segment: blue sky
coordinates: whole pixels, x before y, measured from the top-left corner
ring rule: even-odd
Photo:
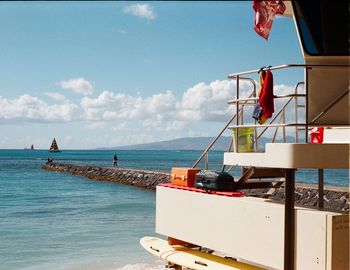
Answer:
[[[225,79],[229,73],[255,69],[262,66],[303,62],[292,18],[276,18],[268,42],[253,31],[254,15],[250,1],[233,2],[15,2],[0,2],[0,148],[24,148],[33,143],[38,148],[48,148],[53,137],[57,138],[59,144],[62,148],[79,149],[114,146],[163,140],[181,137],[215,135],[229,117],[230,109],[226,104],[226,100],[234,97],[233,83]],[[286,74],[282,72],[275,79],[275,84],[289,86],[302,79],[301,73]]]

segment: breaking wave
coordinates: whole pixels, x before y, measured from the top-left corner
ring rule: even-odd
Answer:
[[[160,262],[158,263],[150,264],[146,263],[132,264],[128,264],[120,268],[115,269],[117,270],[163,270],[167,269],[164,264],[165,263]]]

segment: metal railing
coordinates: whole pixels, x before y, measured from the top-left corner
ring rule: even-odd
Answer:
[[[205,169],[208,169],[208,154],[212,147],[217,141],[221,136],[227,129],[232,122],[237,116],[237,113],[233,115],[224,127],[214,139],[203,152],[201,155],[193,165],[192,168],[195,168],[202,160],[205,156]],[[241,78],[242,80],[246,80],[253,84],[253,89],[250,95],[249,94],[249,98],[256,97],[256,84],[254,80],[250,78]],[[249,101],[245,101],[246,103]],[[230,145],[229,149],[231,147]],[[242,109],[243,111],[243,106]]]
[[[251,78],[242,76],[260,73],[261,69],[252,70],[228,75],[228,79],[235,79],[236,83],[236,99],[230,100],[227,103],[236,107],[236,112],[229,120],[228,122],[215,138],[203,152],[194,164],[192,168],[196,167],[205,157],[205,168],[208,169],[208,158],[209,152],[217,141],[227,129],[234,129],[236,135],[233,142],[233,140],[231,140],[228,151],[232,151],[232,145],[234,145],[235,151],[239,152],[239,139],[238,132],[239,128],[252,128],[254,131],[254,137],[255,151],[258,151],[259,144],[258,141],[266,132],[270,128],[275,128],[272,138],[272,142],[275,142],[279,129],[282,129],[282,141],[286,143],[286,128],[295,128],[295,142],[299,143],[299,131],[304,129],[305,133],[304,141],[308,143],[308,110],[307,106],[308,102],[308,70],[314,68],[349,68],[349,65],[316,65],[294,64],[290,64],[286,65],[265,68],[265,70],[277,70],[295,68],[303,68],[305,82],[298,82],[294,88],[294,93],[283,95],[275,96],[274,99],[288,99],[271,120],[266,124],[261,125],[254,121],[254,124],[244,124],[244,111],[245,107],[254,105],[259,101],[256,92],[256,82]],[[251,82],[253,86],[253,92],[246,98],[240,98],[240,81],[244,80]],[[290,123],[286,123],[286,112],[287,108],[294,99],[294,122]],[[329,108],[336,103],[350,91],[346,89],[340,96],[324,109],[323,113],[329,110]],[[299,109],[305,109],[305,118],[302,122],[299,118]],[[305,94],[299,93],[298,88],[304,84],[305,89]],[[299,103],[299,99],[304,99],[304,104]],[[264,129],[258,134],[257,129],[261,129],[260,128]],[[316,120],[322,115],[320,114],[315,118]],[[230,124],[235,120],[235,125]],[[314,126],[317,126],[317,124],[310,123]]]
[[[276,140],[276,135],[280,127],[283,131],[282,141],[286,143],[286,127],[295,127],[295,134],[296,142],[298,142],[298,134],[299,128],[305,127],[305,123],[299,123],[298,110],[300,108],[305,108],[305,105],[298,104],[298,98],[306,98],[306,94],[299,94],[298,91],[299,86],[304,85],[304,82],[298,82],[295,87],[294,94],[283,95],[273,97],[276,99],[289,98],[286,102],[282,107],[270,121],[268,124],[245,124],[244,127],[248,127],[257,129],[258,128],[264,128],[256,137],[256,145],[258,145],[257,141],[262,137],[268,129],[274,127],[276,128],[272,139],[273,144]],[[286,117],[285,117],[287,106],[294,100],[295,102],[294,111],[295,119],[295,123],[291,123],[287,124],[285,121]],[[242,124],[237,126],[229,126],[230,129],[242,127]],[[231,101],[232,103],[240,101]]]

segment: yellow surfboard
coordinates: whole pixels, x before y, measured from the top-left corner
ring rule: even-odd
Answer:
[[[159,238],[153,237],[143,237],[140,241],[140,243],[147,251],[156,256],[170,263],[195,270],[263,270],[263,268],[258,267],[235,261],[231,259],[225,258],[211,254],[202,252],[197,250],[193,250],[179,245],[170,246],[167,241]]]

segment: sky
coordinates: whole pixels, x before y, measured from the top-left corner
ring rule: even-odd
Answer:
[[[235,97],[235,82],[227,79],[227,74],[283,64],[300,64],[304,62],[292,18],[276,17],[268,42],[254,32],[254,14],[251,1],[213,2],[96,2],[64,2],[0,2],[0,149],[22,149],[33,144],[37,148],[48,149],[54,136],[62,149],[90,149],[100,147],[110,147],[166,140],[183,137],[206,136],[216,136],[233,113],[233,109],[226,101]],[[282,72],[274,74],[275,87],[284,93],[303,78],[300,72]],[[251,92],[251,85],[241,82],[242,93]],[[258,80],[257,74],[251,78]]]

